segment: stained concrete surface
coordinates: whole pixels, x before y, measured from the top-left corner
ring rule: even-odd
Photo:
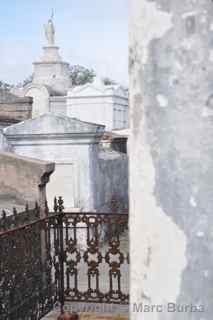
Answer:
[[[213,268],[213,213],[213,150],[212,146],[213,128],[213,95],[212,91],[213,71],[213,26],[212,22],[213,10],[213,2],[206,0],[169,0],[132,0],[131,5],[130,44],[131,119],[130,164],[130,210],[131,296],[131,320],[160,320],[211,320],[213,312]],[[162,305],[163,312],[134,312],[133,305],[141,303],[151,306]],[[175,312],[169,312],[167,307],[170,302],[175,304]]]

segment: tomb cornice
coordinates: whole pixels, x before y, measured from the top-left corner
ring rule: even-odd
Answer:
[[[5,134],[5,135],[12,145],[14,144],[21,145],[30,145],[43,144],[47,145],[64,144],[94,144],[99,143],[103,136],[103,133],[68,133],[64,134]]]

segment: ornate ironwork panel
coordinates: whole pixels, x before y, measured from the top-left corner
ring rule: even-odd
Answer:
[[[128,285],[129,261],[128,254],[129,250],[128,245],[128,214],[107,214],[91,213],[84,214],[80,213],[76,214],[69,213],[65,213],[63,218],[64,238],[64,281],[65,299],[72,301],[98,302],[111,303],[128,304],[129,300]]]
[[[129,258],[128,241],[128,214],[72,213],[64,213],[63,200],[59,196],[59,200],[55,199],[54,213],[49,213],[47,206],[41,211],[36,203],[35,209],[29,210],[27,205],[24,213],[18,215],[15,209],[12,215],[6,216],[4,210],[0,222],[0,320],[38,320],[52,310],[55,302],[60,302],[62,310],[65,301],[96,302],[128,304],[129,300],[128,287]],[[43,219],[39,218],[41,212],[47,214]]]

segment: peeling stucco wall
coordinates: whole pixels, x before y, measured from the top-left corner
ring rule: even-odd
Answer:
[[[131,319],[172,320],[190,320],[211,320],[213,312],[213,218],[212,214],[213,208],[212,184],[213,178],[213,150],[212,146],[213,128],[213,91],[212,87],[213,73],[213,2],[209,0],[181,0],[131,0],[130,33],[130,64],[131,102],[130,119],[132,132],[130,140],[130,236],[131,268]],[[176,312],[169,312],[168,303],[175,303]],[[142,306],[150,306],[149,312],[142,311]],[[156,310],[156,305],[163,306]]]

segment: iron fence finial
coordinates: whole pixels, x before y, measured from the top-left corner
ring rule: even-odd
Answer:
[[[47,199],[45,202],[45,215],[48,216],[49,214],[49,209]]]
[[[58,210],[57,198],[55,196],[54,201],[54,212],[57,212]]]
[[[39,218],[40,214],[40,210],[37,200],[35,203],[35,214],[36,218]]]
[[[29,212],[29,207],[28,203],[26,203],[25,210],[27,212]]]
[[[7,219],[6,211],[4,210],[2,210],[2,215],[1,224],[1,228],[5,230],[7,225],[6,223]]]
[[[63,212],[64,208],[63,204],[64,204],[63,198],[60,196],[59,195],[58,204],[59,212]]]

